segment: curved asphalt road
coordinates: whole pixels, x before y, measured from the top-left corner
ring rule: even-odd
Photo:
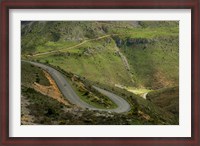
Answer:
[[[95,86],[92,87],[94,88],[98,91],[105,95],[117,105],[118,107],[114,109],[102,109],[96,108],[81,100],[80,98],[75,92],[72,88],[71,86],[66,80],[61,73],[51,67],[48,66],[40,63],[27,61],[23,61],[30,63],[43,69],[49,73],[55,81],[58,87],[62,93],[70,102],[79,106],[83,108],[87,108],[92,110],[107,111],[119,113],[127,112],[130,110],[130,106],[128,102],[122,98],[108,91],[102,89]]]

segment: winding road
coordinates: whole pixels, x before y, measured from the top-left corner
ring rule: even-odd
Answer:
[[[28,61],[22,61],[27,62],[39,67],[48,72],[55,81],[58,87],[64,96],[65,97],[73,104],[75,104],[83,108],[87,108],[91,110],[106,111],[120,113],[127,112],[131,109],[129,103],[121,97],[120,97],[117,95],[105,90],[95,86],[91,86],[99,92],[105,95],[117,105],[117,108],[113,109],[100,109],[93,106],[81,100],[80,98],[75,92],[72,88],[71,86],[66,80],[62,74],[58,71],[51,67],[40,63]]]

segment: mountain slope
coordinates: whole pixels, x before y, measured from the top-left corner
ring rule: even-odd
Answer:
[[[172,21],[89,21],[62,21],[58,22],[44,21],[37,21],[33,22],[22,22],[21,27],[21,59],[26,60],[44,63],[60,71],[68,77],[74,89],[83,99],[89,101],[94,100],[90,96],[91,86],[94,85],[110,91],[126,99],[131,105],[132,110],[124,115],[129,124],[178,124],[178,119],[178,89],[172,94],[171,90],[166,90],[161,94],[159,89],[163,88],[170,89],[170,87],[178,86],[179,78],[179,26],[178,22]],[[139,89],[152,92],[147,95],[150,99],[146,100],[124,89]],[[175,104],[171,104],[167,105],[171,99],[167,97],[169,94],[175,97]],[[103,98],[95,93],[95,101],[100,102]],[[162,101],[165,106],[159,106]],[[31,70],[26,70],[28,75]],[[27,75],[24,79],[28,81]],[[176,110],[172,112],[173,107]],[[39,82],[43,80],[42,78]]]
[[[160,88],[174,86],[178,84],[178,58],[179,54],[178,45],[178,23],[171,21],[157,21],[153,22],[143,21],[137,22],[95,21],[72,21],[50,22],[41,21],[43,22],[27,22],[22,24],[22,58],[33,60],[37,60],[42,62],[46,62],[56,66],[59,66],[65,70],[69,71],[95,81],[103,83],[105,82],[110,85],[121,84],[127,86],[134,86],[140,88],[158,89]],[[33,54],[41,54],[37,56]],[[48,54],[42,54],[48,52]]]
[[[153,91],[149,93],[148,92],[147,99],[148,100],[162,108],[163,108],[168,111],[176,115],[177,117],[179,114],[179,87],[173,87],[169,88],[165,88],[155,91]]]
[[[135,82],[135,86],[139,87],[143,87],[151,89],[156,89],[178,85],[179,77],[179,43],[178,22],[142,22],[142,26],[137,29],[131,29],[127,30],[123,29],[117,31],[123,35],[115,36],[114,39],[117,45],[120,49],[122,53],[126,56],[130,65],[131,70],[133,78]]]

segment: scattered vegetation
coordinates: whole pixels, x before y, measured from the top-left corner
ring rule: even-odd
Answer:
[[[170,112],[158,106],[152,102],[149,101],[144,99],[138,95],[135,94],[126,90],[127,89],[121,89],[117,87],[113,87],[105,84],[97,83],[84,79],[83,78],[83,82],[86,84],[92,84],[112,92],[122,97],[129,102],[132,108],[132,109],[129,113],[129,114],[134,115],[140,115],[141,117],[140,112],[147,115],[151,118],[146,121],[150,120],[152,122],[150,123],[159,124],[170,124],[175,125],[179,124],[179,122],[177,116]]]
[[[37,117],[38,118],[34,118],[34,123],[44,125],[132,125],[130,124],[138,125],[142,125],[163,124],[173,124],[175,123],[170,123],[164,122],[164,118],[157,122],[158,119],[154,119],[143,112],[139,110],[139,112],[135,113],[134,112],[130,112],[126,114],[120,114],[104,112],[86,110],[82,110],[76,107],[72,108],[66,107],[66,106],[51,98],[43,95],[31,88],[27,88],[23,86],[22,85],[22,89],[23,95],[27,97],[30,101],[30,103],[27,108],[29,108],[31,112],[30,113],[31,116]]]
[[[101,109],[101,108],[105,109],[110,109],[117,108],[117,105],[113,102],[107,97],[97,91],[93,89],[91,84],[84,84],[79,76],[72,74],[74,73],[69,73],[57,67],[57,69],[65,75],[66,75],[66,80],[70,83],[74,90],[81,99],[86,102],[93,106]]]
[[[122,83],[131,86],[132,82],[131,83],[129,75],[120,58],[111,47],[109,48],[103,48],[103,46],[99,47],[98,46],[93,48],[87,47],[83,48],[81,47],[78,49],[71,51],[71,50],[65,53],[61,53],[52,55],[40,56],[34,57],[34,59],[36,59],[44,63],[48,61],[48,63],[54,66],[58,66],[66,71],[69,71],[74,73],[80,76],[83,76],[91,80],[97,81],[99,82],[108,84],[113,85],[117,83]]]
[[[63,73],[71,84],[78,95],[85,101],[99,108],[115,108],[116,106],[106,97],[102,95],[92,88],[92,84],[112,92],[126,99],[131,105],[131,111],[125,114],[117,114],[104,112],[90,111],[83,111],[75,107],[70,109],[43,95],[30,88],[33,81],[43,85],[49,85],[48,81],[45,77],[43,71],[32,65],[22,62],[22,94],[26,95],[32,102],[29,107],[32,111],[32,115],[40,117],[35,122],[41,124],[178,124],[179,98],[178,99],[179,86],[179,24],[175,21],[128,21],[124,22],[110,21],[58,21],[54,22],[48,21],[41,21],[39,22],[22,22],[21,40],[22,55],[22,59],[30,60],[45,63],[56,68]],[[148,91],[147,100],[144,99],[137,95],[126,90],[115,87],[116,84],[136,89],[138,94]],[[51,104],[47,105],[48,101]]]
[[[125,56],[127,57],[131,70],[134,83],[135,81],[135,86],[141,88],[153,89],[157,89],[165,87],[169,87],[173,86],[178,85],[179,73],[179,56],[178,25],[175,21],[172,25],[161,25],[161,27],[153,27],[149,26],[149,27],[145,26],[145,28],[141,27],[137,29],[131,29],[127,35],[121,35],[113,37],[117,45]],[[124,30],[120,33],[125,33]]]
[[[147,97],[147,101],[148,100],[160,107],[176,115],[177,119],[179,115],[179,87],[177,86],[175,87],[165,88],[154,91],[148,93]]]
[[[50,84],[47,78],[46,78],[44,73],[40,68],[30,64],[31,63],[21,62],[21,83],[26,86],[30,86],[29,87],[35,82],[39,83],[39,84],[47,86],[50,85]]]

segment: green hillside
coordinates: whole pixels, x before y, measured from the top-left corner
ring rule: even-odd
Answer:
[[[23,62],[21,64],[21,73],[22,79],[21,77],[21,82],[23,86],[31,87],[31,85],[35,82],[40,84],[46,86],[50,85],[49,82],[45,76],[44,72],[38,67],[36,67],[30,64]]]
[[[59,66],[65,70],[69,71],[95,81],[112,85],[117,84],[121,84],[127,86],[132,86],[140,88],[156,89],[178,85],[178,63],[179,55],[178,44],[179,34],[177,22],[151,22],[145,21],[136,23],[130,22],[96,22],[84,21],[82,22],[78,21],[68,22],[61,21],[63,22],[31,22],[25,25],[22,24],[22,57],[27,59],[50,63],[51,65]],[[119,55],[119,51],[125,56],[130,67],[130,72],[127,68],[122,59],[122,56]],[[41,54],[47,52],[49,54]]]
[[[179,114],[179,87],[171,87],[169,88],[165,88],[155,91],[151,91],[153,92],[148,93],[147,100],[148,100],[162,108],[176,115],[177,117]]]
[[[104,35],[105,33],[102,27],[97,22],[83,21],[82,22],[78,21],[54,21],[56,22],[50,21],[35,21],[37,22],[22,23],[22,29],[21,33],[22,37],[22,44],[21,46],[23,55],[24,54],[29,54],[38,52],[43,51],[44,48],[46,50],[45,51],[57,49],[67,47],[71,45],[80,43],[82,41],[89,39],[91,39]]]
[[[122,83],[130,86],[131,84],[130,78],[127,71],[126,70],[120,57],[115,54],[115,47],[112,42],[111,44],[106,45],[105,49],[101,43],[102,42],[95,42],[91,43],[85,44],[82,46],[78,47],[74,49],[68,50],[64,52],[60,52],[55,54],[50,54],[43,56],[37,56],[33,58],[36,59],[40,61],[41,62],[47,62],[55,66],[59,66],[60,67],[66,71],[69,71],[76,74],[98,82],[110,84],[112,85]]]
[[[91,85],[96,85],[100,87],[110,91],[122,97],[128,101],[131,105],[131,111],[124,113],[120,114],[103,112],[97,111],[93,112],[88,110],[79,110],[76,106],[72,105],[65,105],[50,97],[46,95],[40,93],[33,88],[33,83],[37,82],[42,85],[48,86],[50,85],[41,68],[34,66],[29,63],[22,62],[22,81],[21,92],[22,96],[26,97],[29,102],[25,101],[26,105],[26,108],[30,110],[29,115],[34,117],[33,123],[36,124],[49,125],[54,124],[59,125],[57,124],[63,125],[67,124],[72,125],[88,125],[86,124],[95,125],[133,125],[158,125],[178,124],[177,116],[176,118],[175,113],[170,111],[167,106],[166,109],[162,109],[159,104],[157,107],[154,98],[146,100],[134,94],[122,89],[115,87],[111,87],[107,85],[93,82],[81,77],[75,79],[76,81],[72,80],[75,76],[72,74],[66,72],[59,68],[55,67],[54,68],[63,73],[72,86],[73,86],[77,93],[84,101],[89,103],[99,108],[104,108],[110,106],[114,106],[105,97],[91,88]],[[160,94],[160,92],[153,92],[149,94],[149,98],[153,96],[156,100]],[[24,120],[28,120],[27,118],[25,119],[23,117],[27,117],[26,113],[24,110],[21,116]],[[91,101],[83,99],[84,98],[91,99]],[[85,93],[89,96],[87,98]],[[98,98],[101,99],[99,103]],[[165,98],[166,96],[160,98]]]
[[[117,31],[124,35],[114,37],[117,45],[125,56],[126,56],[129,62],[133,79],[135,82],[135,86],[148,88],[149,89],[156,89],[178,85],[179,76],[179,36],[178,25],[175,21],[170,23],[168,22],[164,23],[152,22],[145,23],[143,22],[141,27],[134,29],[121,29]]]
[[[94,80],[103,83],[105,82],[112,85],[122,83],[131,86],[131,82],[130,77],[120,58],[116,52],[118,48],[115,45],[115,43],[110,36],[109,36],[104,32],[102,27],[100,27],[98,23],[94,22],[31,22],[30,24],[23,27],[22,36],[22,57],[26,59],[35,60],[42,62],[47,62],[52,65],[59,66],[65,70],[70,71],[74,73],[85,77],[91,80]],[[29,56],[36,54],[50,51],[57,51],[52,53],[43,55],[35,56]],[[57,33],[59,39],[53,39],[55,32]],[[78,45],[84,41],[88,41],[79,46]],[[74,46],[77,46],[71,49],[69,49]],[[104,38],[98,38],[102,36]]]
[[[23,21],[21,24],[21,59],[44,63],[55,68],[65,74],[69,74],[80,78],[80,82],[75,83],[71,83],[76,91],[79,92],[80,86],[85,85],[88,91],[92,91],[91,86],[95,85],[115,93],[126,99],[131,105],[132,111],[122,116],[129,116],[127,119],[130,124],[178,124],[179,102],[178,92],[179,78],[179,23],[175,21],[33,21],[27,22]],[[48,84],[43,77],[43,72],[36,69],[35,67],[32,73],[31,70],[32,66],[22,63],[22,69],[27,72],[22,78],[23,86],[29,87],[29,82],[33,80],[43,84]],[[141,95],[148,92],[146,100],[139,96],[127,91],[127,89],[134,89],[134,91],[145,91]],[[78,93],[85,101],[88,96],[84,94],[86,90],[81,93]],[[117,106],[109,102],[105,100],[108,104],[103,108],[110,106],[110,108]],[[87,99],[90,104],[92,99]],[[29,71],[31,79],[28,77]],[[100,99],[95,101],[99,103]]]

